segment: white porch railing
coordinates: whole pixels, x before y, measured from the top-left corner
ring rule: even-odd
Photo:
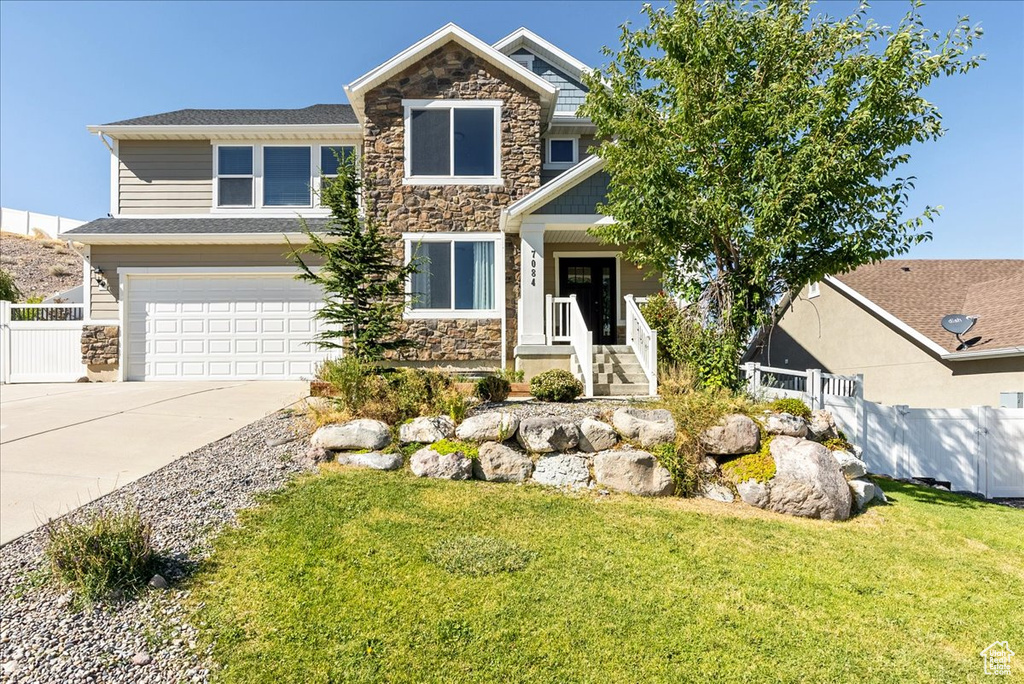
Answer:
[[[578,374],[584,386],[584,397],[593,397],[593,335],[587,326],[577,302],[575,295],[570,295],[568,306],[568,328],[569,340],[573,348],[579,370]]]
[[[86,369],[82,362],[81,344],[84,310],[82,304],[12,304],[0,301],[0,381],[7,383],[30,382],[74,382],[84,375]]]
[[[545,329],[546,340],[548,344],[571,341],[571,297],[555,297],[551,295],[545,295],[546,304]]]
[[[650,396],[656,396],[658,391],[657,340],[657,331],[651,329],[642,314],[633,295],[625,295],[626,323],[626,342],[631,347],[641,366],[648,380]]]

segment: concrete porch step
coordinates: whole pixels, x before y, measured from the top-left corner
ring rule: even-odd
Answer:
[[[594,363],[619,364],[624,365],[639,364],[639,362],[633,354],[626,355],[626,354],[619,355],[615,354],[594,354]]]
[[[646,376],[642,373],[633,373],[610,372],[606,373],[595,373],[594,378],[594,384],[643,384],[647,382]]]
[[[649,396],[649,385],[645,382],[643,383],[595,383],[594,388],[594,392],[595,396]]]
[[[596,345],[592,348],[595,353],[608,354],[627,354],[632,355],[632,348],[628,345]]]
[[[593,367],[594,372],[598,373],[605,372],[613,372],[620,370],[631,373],[643,373],[642,367],[636,360],[621,362],[604,362],[595,360]]]

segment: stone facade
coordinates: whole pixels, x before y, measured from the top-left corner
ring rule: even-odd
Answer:
[[[81,344],[82,362],[88,366],[117,366],[119,359],[119,326],[85,325],[82,330]]]
[[[541,111],[538,93],[457,44],[449,43],[366,94],[363,160],[367,199],[383,230],[395,236],[396,258],[405,253],[399,236],[404,232],[499,232],[500,210],[540,186],[541,158]],[[502,100],[500,166],[503,185],[403,185],[405,137],[403,99],[481,99]],[[473,319],[433,319],[408,321],[408,335],[423,346],[403,353],[403,359],[446,362],[501,362],[501,324],[499,320]],[[496,264],[497,269],[505,268],[505,301],[506,339],[509,359],[516,335],[516,305],[519,295],[519,240],[511,236],[505,242],[505,264]]]

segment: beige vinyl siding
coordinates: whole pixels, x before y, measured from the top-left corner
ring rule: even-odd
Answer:
[[[145,267],[243,267],[266,266],[278,267],[294,265],[286,256],[290,249],[287,244],[270,245],[119,245],[115,246],[93,245],[91,249],[91,264],[101,271],[107,283],[106,289],[93,284],[91,310],[93,319],[113,320],[118,318],[119,282],[118,268]]]
[[[209,213],[213,202],[213,160],[211,143],[207,141],[149,141],[121,140],[118,146],[119,161],[118,210],[121,215],[168,214],[186,214]]]
[[[617,249],[600,245],[579,243],[545,243],[544,280],[545,294],[556,295],[558,274],[554,255],[571,258],[571,253],[605,254],[609,257],[614,257],[619,253]],[[620,258],[618,273],[620,294],[624,297],[629,294],[639,297],[645,297],[658,293],[662,288],[660,280],[655,274],[648,278],[643,278],[646,272],[637,268],[633,263]],[[624,303],[620,301],[617,306],[617,314],[620,320],[625,319]]]

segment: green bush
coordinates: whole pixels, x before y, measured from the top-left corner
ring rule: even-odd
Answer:
[[[688,359],[687,351],[691,344],[693,335],[693,327],[686,314],[676,301],[663,292],[650,297],[639,307],[645,319],[658,336],[658,356],[660,365],[681,365],[687,363]]]
[[[126,507],[122,509],[100,509],[79,522],[60,520],[50,523],[46,528],[48,540],[45,554],[54,576],[63,584],[71,588],[88,604],[116,593],[131,594],[143,588],[155,572],[157,563],[151,543],[152,527],[144,521],[136,508]]]
[[[354,357],[324,361],[318,368],[317,378],[332,385],[337,412],[352,417],[374,418],[394,426],[420,415],[447,415],[457,422],[465,418],[468,407],[464,397],[456,391],[453,378],[441,372],[418,369],[393,369],[364,364]],[[329,416],[331,423],[342,416]]]
[[[543,401],[570,402],[582,394],[584,390],[583,384],[570,372],[562,369],[552,369],[539,374],[531,379],[530,386],[530,392],[533,397]]]
[[[475,395],[484,401],[495,402],[500,402],[506,400],[511,390],[511,384],[509,380],[503,377],[492,375],[481,378],[476,382],[475,389]]]
[[[767,437],[762,442],[760,450],[756,453],[742,456],[722,464],[720,469],[730,480],[737,484],[752,479],[762,483],[768,482],[776,474],[776,465],[770,451],[771,437]]]
[[[788,413],[795,416],[804,418],[809,420],[811,416],[811,410],[802,400],[795,398],[782,398],[772,401],[769,405],[769,410],[778,413]]]
[[[20,298],[21,293],[12,276],[7,271],[0,269],[0,300],[11,302],[15,302]]]

